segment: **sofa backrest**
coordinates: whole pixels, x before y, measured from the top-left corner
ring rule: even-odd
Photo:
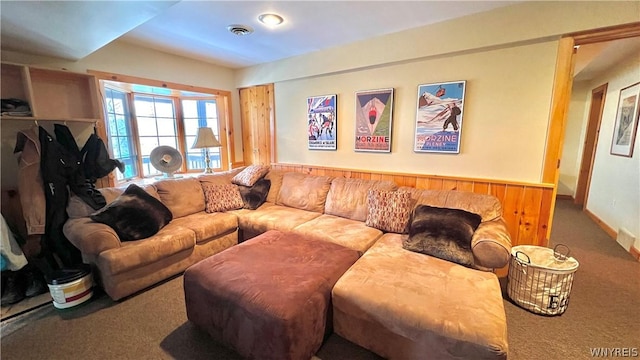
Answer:
[[[196,178],[179,178],[162,180],[155,183],[160,199],[171,211],[175,219],[206,210],[205,205],[204,193],[200,181]]]
[[[499,199],[492,195],[452,190],[434,190],[418,189],[404,186],[397,189],[400,191],[407,191],[411,193],[411,198],[415,201],[415,205],[427,205],[437,207],[450,208],[463,210],[477,214],[481,216],[483,222],[497,219],[502,216],[502,207]]]
[[[399,187],[393,181],[370,180],[343,178],[339,177],[332,180],[330,189],[327,198],[324,213],[363,222],[366,220],[368,208],[367,198],[369,189],[393,191]]]
[[[196,177],[200,181],[201,185],[205,185],[209,184],[216,185],[225,185],[232,184],[233,177],[244,169],[244,167],[240,167],[242,168],[238,168],[226,171],[221,172],[217,172],[210,174],[202,174]]]
[[[270,189],[266,201],[267,202],[275,204],[277,201],[280,190],[282,186],[283,176],[285,172],[278,170],[270,170],[265,177],[265,179],[270,180]]]
[[[324,211],[325,203],[331,184],[332,177],[324,176],[316,176],[292,172],[288,172],[283,174],[281,187],[277,199],[276,204],[321,213]]]

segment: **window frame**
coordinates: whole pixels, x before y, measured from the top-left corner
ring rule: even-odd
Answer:
[[[229,170],[232,166],[231,159],[235,158],[233,138],[229,135],[233,133],[233,122],[231,116],[231,112],[229,108],[231,93],[226,91],[165,82],[123,75],[112,74],[89,70],[88,72],[95,75],[103,95],[101,101],[105,101],[104,92],[105,86],[110,87],[114,90],[127,93],[129,104],[129,110],[132,136],[137,158],[138,173],[137,177],[121,180],[117,180],[114,174],[109,174],[109,186],[116,186],[131,182],[136,182],[151,179],[158,174],[150,175],[143,174],[143,162],[141,153],[134,101],[134,94],[146,95],[171,98],[174,106],[178,146],[183,158],[187,160],[189,144],[184,143],[186,137],[182,109],[182,100],[215,100],[216,104],[219,140],[222,146],[220,150],[220,167],[213,169],[219,171]],[[151,93],[140,91],[133,91],[132,87],[134,84],[168,89],[170,95]],[[104,140],[109,146],[109,152],[113,155],[113,149],[111,148],[107,116],[103,118],[104,126]],[[179,173],[188,175],[202,173],[204,169],[189,169],[184,160]],[[104,105],[102,110],[106,115],[106,109]]]

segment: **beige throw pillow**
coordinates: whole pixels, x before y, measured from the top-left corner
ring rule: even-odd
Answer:
[[[266,165],[250,165],[232,178],[232,183],[239,185],[248,186],[253,186],[257,181],[265,176],[269,171],[270,167]]]
[[[203,185],[203,187],[205,198],[205,211],[208,213],[221,212],[243,208],[244,204],[239,189],[236,185],[230,184],[221,185],[217,184],[210,185]]]

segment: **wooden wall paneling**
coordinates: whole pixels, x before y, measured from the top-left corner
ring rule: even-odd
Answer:
[[[549,244],[549,234],[550,222],[553,211],[555,207],[555,200],[553,197],[554,192],[553,189],[548,189],[543,189],[541,200],[540,212],[538,217],[539,219],[537,233],[538,245],[547,247]]]
[[[475,182],[472,187],[472,191],[476,193],[483,194],[490,194],[489,189],[489,184],[485,182]]]
[[[507,185],[505,191],[504,197],[502,201],[503,209],[503,217],[505,221],[512,238],[512,244],[514,245],[519,244],[519,227],[521,212],[523,197],[522,195],[524,187]]]
[[[542,196],[542,189],[538,188],[526,187],[523,195],[522,208],[519,225],[518,238],[521,243],[539,245],[542,241],[537,238],[538,232],[538,226]]]
[[[534,245],[547,246],[548,238],[545,234],[550,225],[548,220],[552,209],[554,188],[552,184],[537,184],[485,179],[462,178],[428,175],[392,173],[377,171],[341,169],[337,168],[309,166],[296,164],[271,164],[274,170],[298,172],[336,177],[394,181],[399,186],[410,186],[422,189],[468,191],[496,196],[503,206],[503,218],[512,237],[512,245],[530,244]]]

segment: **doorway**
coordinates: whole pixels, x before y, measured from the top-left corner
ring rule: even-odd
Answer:
[[[581,163],[578,175],[575,193],[574,203],[580,205],[584,208],[586,204],[593,166],[598,140],[598,136],[600,132],[600,128],[608,84],[604,84],[592,90],[589,113]]]

